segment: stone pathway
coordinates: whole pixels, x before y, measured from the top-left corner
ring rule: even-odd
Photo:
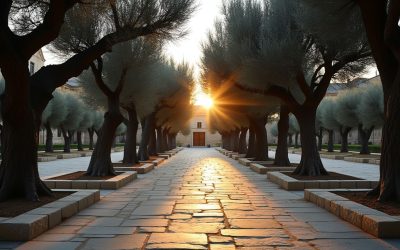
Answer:
[[[265,175],[260,175],[224,156],[213,149],[185,149],[153,171],[119,190],[107,193],[99,202],[53,229],[31,241],[26,243],[0,242],[0,248],[12,248],[19,245],[18,249],[207,249],[215,250],[227,249],[395,249],[400,247],[400,240],[378,240],[316,206],[303,200],[303,192],[288,192],[267,181]]]

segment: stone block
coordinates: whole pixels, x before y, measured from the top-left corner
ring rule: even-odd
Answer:
[[[72,187],[72,181],[68,180],[54,180],[56,190],[57,189],[71,189]]]
[[[86,181],[86,188],[89,189],[100,189],[101,185],[101,181],[93,180],[90,180]]]
[[[72,180],[71,187],[73,189],[85,189],[87,188],[86,181],[84,180],[74,180],[73,182]]]
[[[48,226],[49,224],[47,215],[23,214],[18,216],[2,222],[0,224],[0,239],[5,240],[30,240],[48,230]]]

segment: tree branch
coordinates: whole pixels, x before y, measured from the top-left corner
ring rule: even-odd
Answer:
[[[127,68],[123,68],[121,74],[120,79],[116,88],[114,92],[115,95],[119,96],[123,88],[125,81],[125,80],[127,73]]]
[[[298,108],[300,105],[291,94],[288,90],[282,87],[276,85],[272,86],[267,90],[263,90],[249,87],[243,86],[236,82],[235,81],[234,85],[241,90],[251,93],[256,94],[260,94],[266,96],[272,96],[277,97],[283,101],[291,110],[292,111]]]
[[[303,71],[299,71],[296,76],[296,80],[301,90],[307,99],[312,96],[312,88],[311,90],[309,85],[308,85],[304,75],[304,73]]]
[[[42,23],[38,27],[28,34],[23,36],[18,39],[18,46],[22,54],[27,60],[42,47],[48,44],[52,41],[58,36],[64,20],[65,13],[77,3],[80,1],[78,0],[50,0],[49,9],[45,15]]]
[[[92,71],[94,76],[95,76],[95,81],[100,90],[108,97],[110,97],[114,95],[114,94],[110,89],[104,82],[102,76],[102,68],[103,66],[102,59],[97,59],[98,64],[96,68],[96,65],[92,62],[90,65]]]

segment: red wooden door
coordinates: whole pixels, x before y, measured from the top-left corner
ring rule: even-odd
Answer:
[[[193,146],[205,146],[205,132],[193,132]]]

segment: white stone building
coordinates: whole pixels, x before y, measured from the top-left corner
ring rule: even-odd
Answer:
[[[192,118],[190,121],[190,135],[184,135],[180,132],[177,136],[177,146],[185,146],[189,145],[192,147],[204,147],[209,145],[212,146],[220,146],[222,139],[220,133],[214,133],[214,134],[209,131],[209,122],[208,115],[209,113],[207,109],[201,106],[195,106],[195,110]]]

